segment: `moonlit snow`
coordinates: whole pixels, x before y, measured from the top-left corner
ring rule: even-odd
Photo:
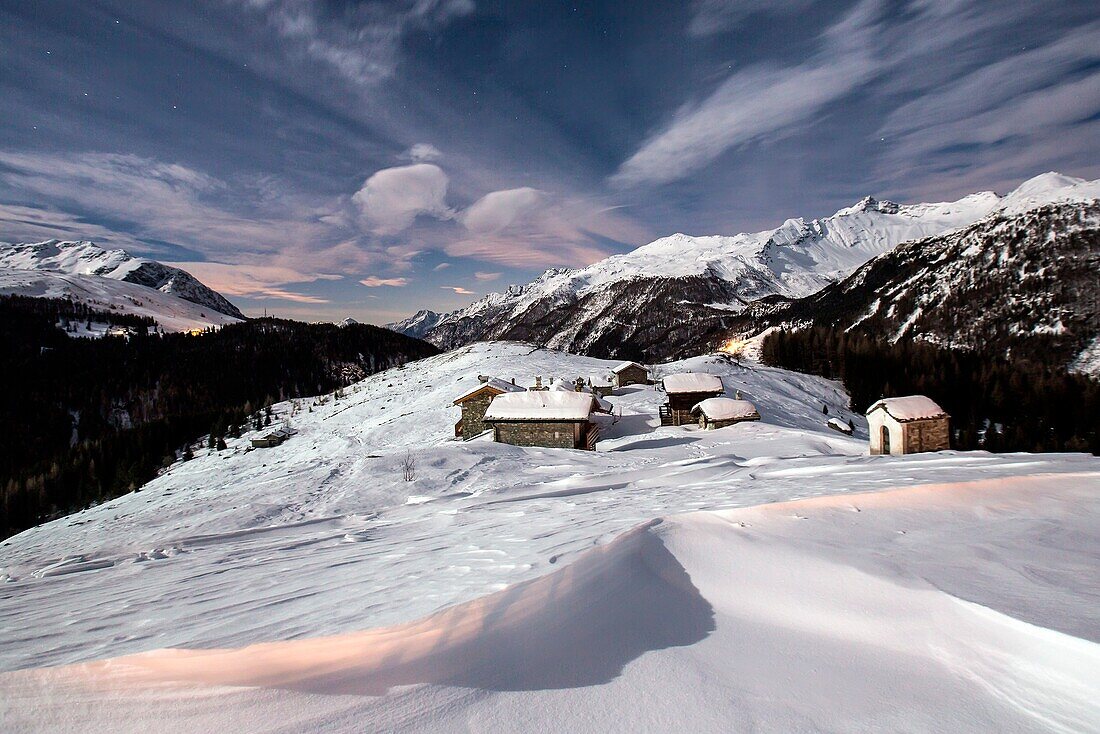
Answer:
[[[276,405],[276,414],[299,432],[278,448],[245,451],[250,434],[174,467],[139,491],[22,533],[0,544],[0,718],[5,730],[138,731],[1095,731],[1100,728],[1100,461],[1092,456],[947,452],[900,457],[868,457],[866,425],[837,383],[715,355],[657,366],[656,378],[681,372],[712,373],[756,406],[763,420],[711,431],[658,425],[663,392],[641,384],[618,391],[595,453],[454,440],[455,399],[477,385],[480,373],[530,386],[536,377],[605,374],[615,363],[505,342],[475,345],[372,376],[335,397]],[[828,427],[830,419],[854,421],[851,438]],[[415,460],[414,481],[403,481],[405,457]]]

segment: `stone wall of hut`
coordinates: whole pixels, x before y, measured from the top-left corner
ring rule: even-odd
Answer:
[[[945,417],[938,419],[912,421],[904,423],[904,450],[906,454],[913,453],[946,450],[950,448],[949,427],[949,419]]]
[[[484,422],[485,413],[495,394],[490,391],[470,398],[462,403],[462,438],[468,440],[492,428],[492,425]]]
[[[634,384],[648,384],[648,371],[640,367],[629,367],[619,372],[615,373],[615,383],[617,387],[623,387]]]
[[[575,437],[576,433],[575,424],[562,422],[517,422],[511,423],[497,422],[495,438],[499,442],[518,446],[560,448],[574,448],[576,444]]]

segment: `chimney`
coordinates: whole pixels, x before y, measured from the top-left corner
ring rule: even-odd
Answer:
[[[741,400],[742,398],[742,392],[738,389],[735,394],[736,398],[736,399]]]
[[[489,381],[490,377],[486,375],[480,375],[479,373],[478,378],[479,382],[483,383],[487,383]]]
[[[514,385],[516,385],[516,379],[513,377],[511,380],[511,384]]]
[[[542,376],[538,375],[535,379],[535,384],[532,390],[543,390],[545,389],[542,384]]]

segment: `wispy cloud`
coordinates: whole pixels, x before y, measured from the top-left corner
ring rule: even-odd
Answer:
[[[441,262],[433,267],[433,272],[438,272],[446,269],[451,267],[451,263],[447,262]]]
[[[597,238],[636,243],[642,242],[647,233],[613,208],[604,207],[589,199],[566,199],[528,186],[489,192],[458,216],[468,233],[465,237],[447,243],[443,248],[449,255],[469,257],[489,262],[517,267],[576,266],[589,264],[609,255]]]
[[[708,36],[725,31],[735,26],[750,15],[766,13],[783,14],[794,14],[812,5],[815,0],[695,0],[692,4],[692,17],[688,26],[688,34],[695,36]]]
[[[339,10],[325,3],[314,0],[232,0],[234,4],[263,19],[287,44],[287,51],[294,56],[323,64],[348,81],[358,85],[372,86],[393,75],[400,61],[400,47],[403,38],[412,30],[431,30],[444,27],[455,18],[470,14],[475,8],[473,0],[397,0],[379,3],[356,3]]]
[[[848,94],[872,76],[877,67],[871,49],[878,10],[878,0],[864,0],[820,36],[821,51],[802,63],[792,66],[758,65],[735,72],[702,102],[686,104],[679,108],[665,128],[645,141],[640,148],[623,163],[611,179],[612,184],[622,187],[661,184],[676,180],[709,163],[730,148],[778,133],[806,121],[829,104]]]
[[[387,278],[382,278],[375,276],[370,276],[358,282],[367,287],[379,287],[383,286],[398,287],[403,287],[409,284],[409,280],[403,277]]]
[[[1033,175],[1038,165],[1047,169],[1057,164],[1073,165],[1081,149],[1072,142],[1082,134],[1095,141],[1100,133],[1100,72],[1096,68],[1100,61],[1100,23],[1093,23],[1074,30],[1049,42],[943,81],[891,112],[878,134],[888,143],[878,171],[886,178],[928,180],[947,167],[959,176],[965,169],[976,186]],[[1058,146],[1064,149],[1063,157],[1056,154]],[[1053,150],[1048,143],[1058,141]]]
[[[473,274],[476,280],[484,282],[489,282],[497,280],[501,277],[502,273],[498,272],[486,272],[478,271]]]
[[[475,292],[469,290],[463,287],[457,286],[441,286],[442,289],[452,291],[456,294],[461,295],[475,295]]]
[[[288,284],[309,283],[319,280],[336,280],[339,276],[296,272],[289,268],[277,266],[228,264],[215,262],[179,262],[167,264],[184,269],[215,290],[227,296],[237,296],[256,299],[277,299],[306,304],[320,304],[329,303],[329,299],[283,288]]]

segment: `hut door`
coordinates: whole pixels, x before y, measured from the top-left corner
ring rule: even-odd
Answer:
[[[881,429],[881,446],[880,453],[888,455],[892,453],[891,449],[889,429],[884,424]]]

